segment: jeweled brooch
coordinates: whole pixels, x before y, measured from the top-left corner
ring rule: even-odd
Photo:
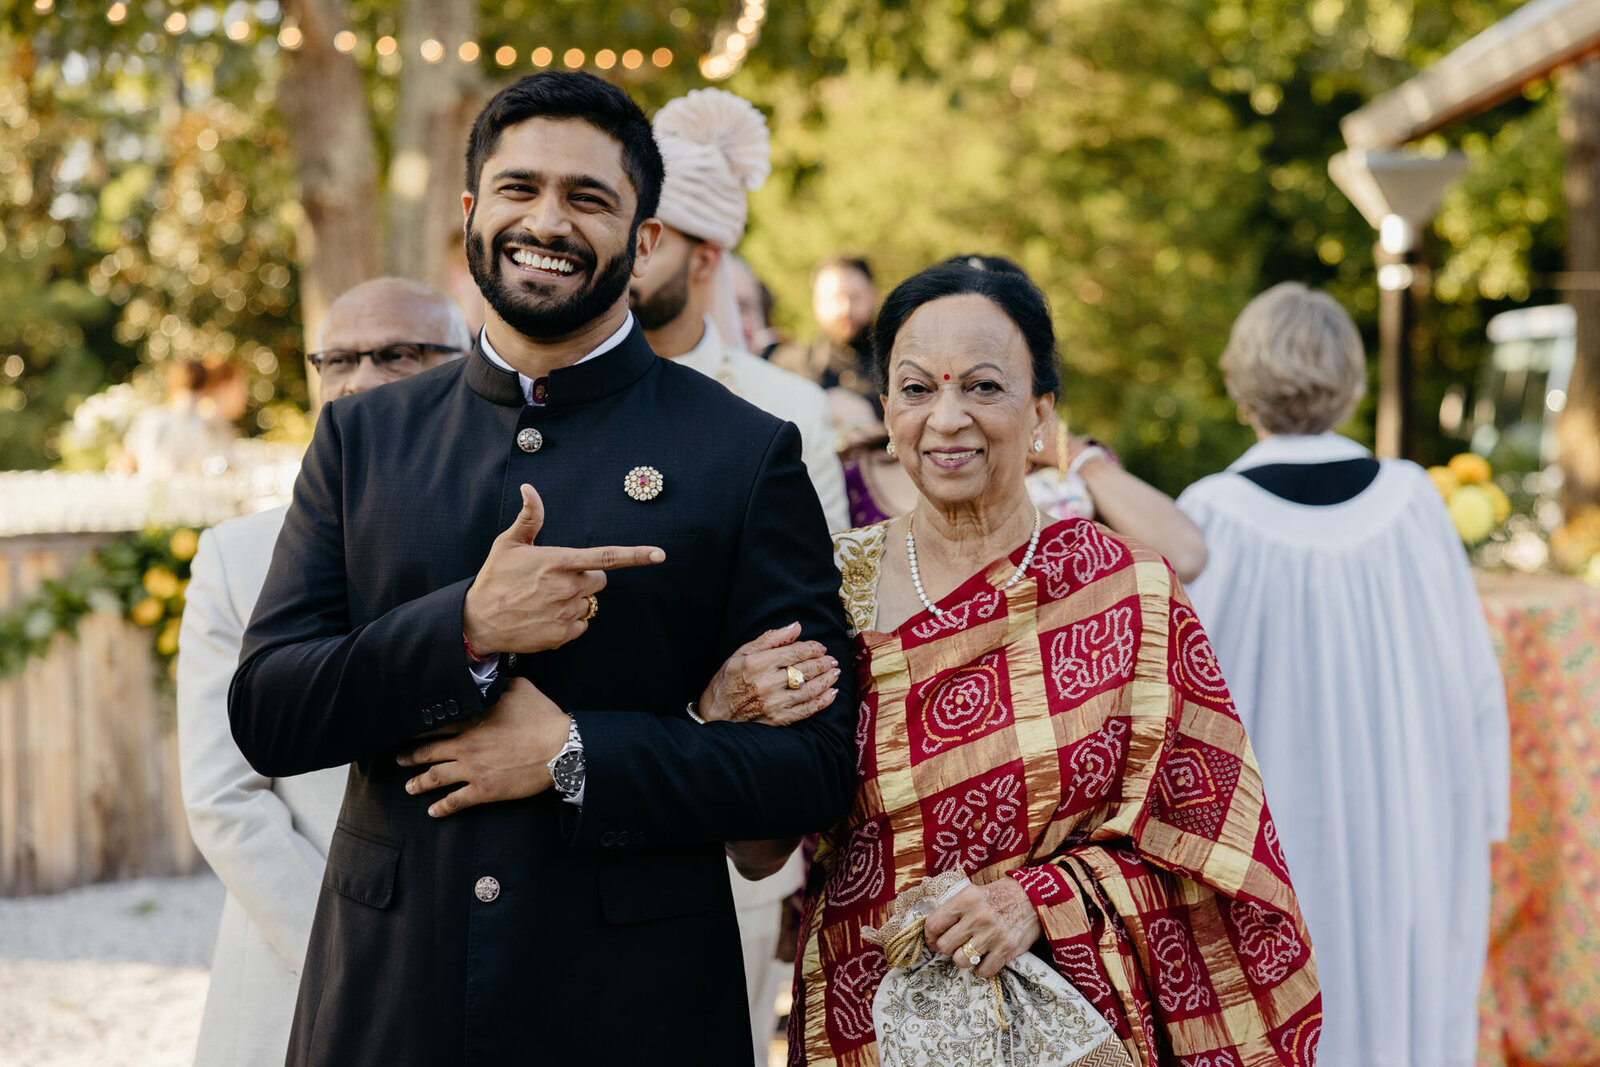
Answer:
[[[638,466],[629,471],[624,480],[624,491],[632,499],[643,502],[655,499],[664,489],[664,478],[658,470],[649,466]]]

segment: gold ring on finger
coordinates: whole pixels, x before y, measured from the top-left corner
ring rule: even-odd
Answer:
[[[785,668],[787,680],[786,685],[787,689],[792,690],[798,690],[805,684],[805,678],[801,671],[795,666],[791,665]]]
[[[594,618],[598,612],[598,600],[595,595],[591,594],[585,596],[589,607],[587,612],[583,617],[583,621],[588,621]]]
[[[970,938],[960,947],[960,951],[966,955],[971,965],[975,967],[980,963],[983,957],[978,951]]]

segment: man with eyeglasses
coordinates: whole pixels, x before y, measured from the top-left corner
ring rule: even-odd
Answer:
[[[177,695],[182,788],[192,837],[228,890],[213,960],[211,981],[195,1062],[198,1067],[283,1064],[295,1001],[330,839],[345,789],[344,766],[285,778],[267,778],[252,770],[232,738],[226,704],[228,685],[288,507],[284,506],[225,522],[202,534],[186,597],[178,660]],[[459,358],[473,344],[460,308],[444,294],[403,278],[379,278],[351,288],[331,305],[310,363],[316,369],[322,402],[362,392]]]

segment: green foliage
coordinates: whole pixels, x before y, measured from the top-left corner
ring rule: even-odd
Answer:
[[[868,252],[886,286],[937,259],[960,252],[1004,253],[1026,266],[1052,299],[1066,372],[1062,405],[1075,428],[1112,442],[1134,470],[1170,492],[1232,460],[1248,443],[1215,367],[1233,317],[1255,292],[1284,279],[1324,287],[1349,308],[1375,349],[1376,295],[1372,229],[1330,184],[1325,163],[1342,146],[1338,120],[1520,6],[1513,0],[856,0],[772,3],[755,50],[728,85],[765,109],[773,131],[775,176],[754,198],[746,254],[779,296],[780,320],[793,334],[809,334],[809,267],[831,251]],[[274,5],[190,4],[191,30],[177,37],[161,29],[173,5],[134,0],[122,26],[109,25],[99,0],[58,0],[51,15],[11,4],[0,53],[0,296],[8,307],[0,339],[0,465],[50,463],[44,432],[83,393],[179,355],[232,351],[256,374],[251,430],[263,429],[303,396],[294,267],[298,208],[286,139],[272,105],[280,67],[271,13],[239,43],[197,28],[202,11],[266,10]],[[1462,147],[1473,167],[1445,201],[1424,256],[1434,267],[1417,319],[1417,413],[1423,462],[1460,450],[1434,430],[1444,389],[1477,376],[1487,317],[1514,304],[1550,301],[1564,243],[1556,96],[1543,84],[1488,115],[1454,124],[1428,148]],[[671,48],[673,64],[606,71],[650,109],[702,82],[693,62],[726,29],[738,5],[712,0],[628,6],[572,0],[508,0],[479,6],[480,73],[487,89],[528,71],[534,46],[554,52]],[[348,0],[385,170],[401,57],[376,54],[379,37],[404,34],[400,0]],[[1370,399],[1349,430],[1370,440]],[[507,44],[518,56],[508,69],[493,58]]]
[[[774,129],[774,178],[752,201],[753,226],[743,250],[778,294],[783,325],[799,334],[809,331],[808,266],[823,254],[843,250],[870,254],[886,286],[937,259],[964,251],[1006,254],[1024,264],[1052,299],[1066,372],[1062,406],[1075,428],[1114,443],[1135,471],[1171,493],[1237,457],[1253,438],[1236,420],[1215,365],[1234,315],[1255,292],[1291,278],[1326,288],[1347,306],[1375,349],[1376,291],[1372,230],[1330,182],[1326,160],[1343,147],[1338,120],[1518,6],[1513,0],[1315,0],[1193,0],[1155,5],[1100,0],[1026,4],[946,0],[887,4],[831,0],[808,5],[810,24],[780,23],[730,86],[766,107]],[[1545,299],[1560,256],[1560,153],[1551,95],[1510,104],[1450,131],[1474,157],[1473,169],[1446,203],[1429,250],[1441,280],[1419,315],[1417,409],[1424,461],[1460,450],[1437,435],[1434,414],[1448,385],[1472,380],[1485,351],[1482,326],[1506,299]],[[1370,441],[1370,401],[1348,431]],[[786,48],[764,46],[787,33]]]
[[[178,631],[198,536],[193,529],[151,529],[124,536],[79,560],[63,578],[44,580],[36,593],[0,614],[0,681],[22,669],[30,658],[44,655],[58,635],[75,636],[81,619],[97,611],[112,611],[152,631],[153,654],[164,669],[157,677],[170,678],[172,660],[177,651]]]
[[[293,225],[296,214],[284,137],[270,106],[276,65],[260,39],[235,44],[220,35],[177,39],[160,28],[168,5],[133,2],[120,26],[106,20],[107,5],[78,0],[41,15],[30,5],[12,5],[0,36],[0,183],[9,183],[0,248],[0,300],[24,312],[0,322],[0,401],[25,417],[0,424],[0,466],[45,467],[60,457],[49,431],[89,393],[171,360],[232,356],[250,373],[255,404],[281,396],[305,401],[294,312]]]

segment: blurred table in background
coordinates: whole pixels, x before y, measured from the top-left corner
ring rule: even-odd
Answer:
[[[1489,962],[1480,1003],[1479,1065],[1600,1065],[1600,588],[1561,577],[1484,574],[1478,584],[1507,685],[1510,721],[1512,792],[1510,837],[1492,849],[1493,887]]]
[[[179,786],[175,723],[169,688],[158,685],[149,632],[106,610],[83,619],[76,638],[57,637],[46,655],[32,659],[18,674],[0,680],[0,897],[51,892],[89,883],[131,877],[189,873],[202,865],[189,836]],[[251,466],[207,475],[184,475],[158,480],[131,475],[65,472],[0,472],[0,612],[30,597],[44,580],[64,576],[77,560],[123,533],[151,526],[204,526],[287,501],[298,466],[299,452],[269,446]]]

